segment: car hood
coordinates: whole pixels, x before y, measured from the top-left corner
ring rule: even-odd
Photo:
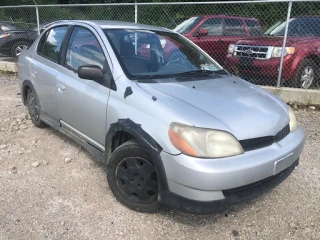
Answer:
[[[233,76],[226,76],[228,77],[215,78],[203,80],[178,82],[173,78],[171,82],[161,83],[137,83],[140,87],[168,105],[190,121],[194,126],[208,128],[219,129],[231,132],[238,140],[274,135],[287,125],[289,121],[286,105],[276,97],[245,81]],[[195,110],[190,111],[190,106],[197,109],[199,114],[195,114]],[[176,100],[181,101],[178,105]],[[205,116],[211,120],[204,119]]]
[[[239,40],[237,43],[237,44],[241,44],[257,46],[282,46],[283,41],[283,37],[279,36],[259,36],[255,37],[251,37],[246,39]],[[289,46],[299,42],[300,43],[304,41],[310,41],[316,39],[320,39],[319,37],[302,37],[292,36],[288,36],[287,39],[287,44],[285,45]]]

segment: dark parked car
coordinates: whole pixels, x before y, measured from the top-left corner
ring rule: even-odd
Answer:
[[[37,37],[38,36],[37,31],[31,30],[24,30],[18,27],[18,25],[10,23],[2,22],[0,22],[0,53],[5,55],[8,56],[18,57],[22,51],[29,48],[33,42]]]
[[[253,18],[235,16],[217,15],[208,15],[204,16],[198,16],[192,17],[180,24],[173,30],[183,35],[192,41],[204,50],[220,64],[223,65],[225,61],[229,44],[234,43],[241,39],[251,36],[263,35],[263,31],[260,23],[257,19]]]

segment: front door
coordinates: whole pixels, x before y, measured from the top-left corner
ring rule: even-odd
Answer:
[[[221,18],[208,18],[206,21],[201,24],[191,40],[207,53],[220,64],[223,64],[221,60],[222,59],[221,52],[221,44],[223,36],[222,37],[223,29],[223,19]],[[204,36],[197,36],[197,32],[202,29],[204,29],[208,30],[208,35]]]
[[[195,34],[191,40],[199,46],[221,65],[224,66],[225,60],[227,55],[227,51],[230,44],[234,44],[235,43],[242,38],[246,36],[243,20],[235,18],[209,18],[201,24]],[[196,33],[202,29],[208,29],[208,35],[204,36],[196,36]]]
[[[64,62],[60,67],[57,77],[56,96],[61,125],[71,131],[99,149],[103,151],[105,143],[106,129],[107,104],[110,90],[102,84],[98,82],[79,78],[77,72],[79,67],[85,65],[96,65],[102,68],[106,61],[102,48],[102,43],[100,43],[94,33],[94,29],[77,26],[73,29],[68,45]]]

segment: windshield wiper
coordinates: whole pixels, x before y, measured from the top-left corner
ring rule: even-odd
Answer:
[[[215,73],[225,75],[229,75],[229,74],[226,70],[222,69],[221,69],[214,71]]]
[[[178,76],[193,76],[208,75],[213,75],[211,74],[215,73],[215,71],[207,70],[197,69],[199,70],[195,70],[179,73],[173,75]]]
[[[219,74],[228,75],[228,72],[223,69],[215,70],[216,71],[208,70],[199,69],[197,70],[189,71],[181,73],[175,74],[175,76],[204,76],[204,75],[206,76],[215,74]]]
[[[160,79],[167,78],[171,78],[174,76],[171,74],[164,74],[160,75],[141,75],[135,76],[130,79],[135,80],[151,79]]]
[[[205,70],[197,69],[199,70],[194,70],[180,73],[174,74],[168,74],[150,75],[141,75],[135,76],[130,79],[135,80],[154,79],[158,79],[171,78],[181,76],[209,76],[215,74],[219,74],[228,75],[228,72],[223,69],[213,71],[211,70]]]

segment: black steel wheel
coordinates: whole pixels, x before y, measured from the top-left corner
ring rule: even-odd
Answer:
[[[155,212],[158,208],[158,192],[159,194],[158,182],[155,168],[150,157],[149,150],[134,141],[128,141],[117,148],[112,154],[107,167],[107,177],[110,188],[117,200],[127,207],[140,212]]]
[[[116,171],[116,177],[118,186],[123,194],[131,200],[138,203],[148,203],[152,202],[157,199],[158,193],[158,185],[154,166],[147,160],[143,158],[139,157],[130,157],[122,160],[118,165]]]
[[[40,107],[38,99],[35,93],[30,89],[29,89],[27,93],[27,106],[30,117],[34,125],[40,128],[44,127],[46,125],[41,121],[40,116]]]

